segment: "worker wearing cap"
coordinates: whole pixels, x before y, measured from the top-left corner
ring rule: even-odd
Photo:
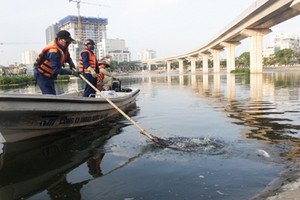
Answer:
[[[101,60],[99,63],[99,68],[98,81],[98,85],[104,89],[105,90],[111,90],[112,88],[112,81],[114,80],[118,80],[106,69],[111,66],[104,60]]]
[[[83,76],[93,85],[97,88],[97,74],[99,73],[98,62],[96,56],[95,56],[93,51],[94,51],[95,42],[91,39],[87,39],[84,44],[85,44],[85,49],[82,50],[79,54],[79,72],[83,72]],[[96,92],[90,85],[86,83],[83,95],[85,97],[94,97]]]
[[[55,84],[56,79],[58,74],[65,74],[78,76],[78,74],[75,70],[71,70],[76,67],[75,66],[70,56],[68,49],[69,44],[74,41],[71,37],[70,32],[63,30],[58,32],[56,38],[43,49],[36,60],[34,67],[35,67],[34,71],[34,75],[39,86],[41,90],[42,94],[47,94],[56,95]],[[69,64],[70,69],[64,69],[65,62]]]

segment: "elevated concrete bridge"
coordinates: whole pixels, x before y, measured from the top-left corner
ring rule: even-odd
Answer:
[[[149,70],[151,70],[151,64],[163,63],[167,65],[167,71],[171,71],[171,61],[179,61],[179,73],[183,73],[183,62],[185,59],[189,59],[191,63],[191,72],[196,73],[196,60],[202,59],[203,67],[203,73],[208,73],[208,60],[211,55],[213,59],[213,72],[220,72],[220,52],[226,49],[226,55],[227,73],[235,69],[235,47],[241,43],[240,41],[246,38],[250,37],[250,73],[262,73],[263,68],[262,63],[263,36],[271,32],[270,28],[300,14],[300,0],[258,0],[229,24],[213,38],[205,44],[194,50],[180,55],[154,59],[143,61],[143,63],[148,65]]]

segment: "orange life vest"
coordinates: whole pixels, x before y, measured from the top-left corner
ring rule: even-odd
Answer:
[[[96,56],[89,50],[88,49],[84,49],[80,52],[79,57],[79,71],[82,72],[84,71],[86,73],[91,73],[86,69],[88,68],[84,68],[83,64],[82,55],[83,52],[88,52],[89,54],[89,66],[93,68],[95,70],[96,70],[97,62]]]
[[[99,68],[98,78],[98,82],[102,82],[104,79],[104,75],[105,74],[101,73],[101,69],[105,67],[102,65],[100,65]]]
[[[49,61],[46,57],[46,53],[49,51],[50,52],[55,52],[59,51],[60,53],[60,62],[62,67],[69,55],[69,53],[68,51],[64,52],[57,44],[55,40],[54,40],[48,44],[41,52],[36,60],[35,64],[34,65],[40,73],[49,78],[53,76],[54,74],[51,66],[50,59]]]

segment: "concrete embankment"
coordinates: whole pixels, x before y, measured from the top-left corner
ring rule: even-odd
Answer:
[[[261,192],[249,200],[299,200],[300,198],[300,164],[298,163],[288,167],[276,178]]]

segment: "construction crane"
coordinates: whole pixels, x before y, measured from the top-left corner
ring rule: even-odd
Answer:
[[[77,37],[80,44],[82,41],[81,25],[80,14],[80,5],[81,3],[91,5],[105,7],[110,7],[110,6],[102,4],[92,3],[87,2],[79,0],[69,0],[69,2],[75,2],[77,4],[78,16],[78,24]]]

